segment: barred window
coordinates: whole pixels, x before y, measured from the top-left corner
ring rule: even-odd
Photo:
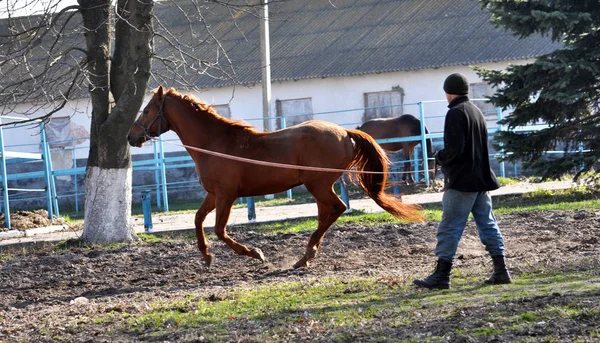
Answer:
[[[277,115],[280,116],[285,117],[285,126],[288,127],[299,124],[306,121],[314,119],[313,118],[312,98],[302,98],[300,99],[277,100],[276,105]],[[277,127],[278,129],[282,128],[281,120],[277,120]]]
[[[218,105],[213,105],[211,106],[220,116],[231,119],[231,113],[229,104],[220,104]]]
[[[402,89],[395,89],[390,91],[372,92],[364,94],[365,104],[366,109],[364,113],[363,121],[367,121],[371,119],[378,118],[398,117],[404,114],[403,107],[404,93]]]

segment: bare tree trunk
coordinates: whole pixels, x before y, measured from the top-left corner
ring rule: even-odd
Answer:
[[[92,243],[120,242],[136,240],[131,224],[131,157],[126,134],[143,102],[151,71],[151,59],[155,58],[159,65],[153,77],[157,83],[176,84],[188,89],[195,89],[196,77],[203,75],[236,79],[233,63],[223,45],[215,41],[216,35],[207,19],[212,16],[229,16],[234,21],[240,11],[259,17],[260,1],[234,2],[215,0],[208,1],[227,9],[213,13],[212,9],[193,1],[161,1],[163,21],[151,16],[155,0],[78,0],[79,5],[65,6],[63,0],[11,0],[6,7],[10,12],[22,6],[35,12],[35,5],[44,3],[46,14],[25,17],[12,17],[2,21],[5,34],[0,35],[3,57],[0,62],[0,114],[13,113],[20,104],[28,104],[27,109],[17,111],[29,117],[25,122],[51,118],[55,113],[67,109],[69,102],[82,96],[81,85],[89,85],[90,100],[92,105],[89,153],[86,174],[85,219],[83,240]],[[154,56],[153,41],[154,37],[162,45],[164,56]],[[188,21],[189,33],[182,34],[179,24]],[[83,31],[85,46],[80,43],[79,36]],[[158,29],[153,30],[153,21]],[[167,12],[166,5],[172,8]]]
[[[94,244],[114,242],[129,242],[138,239],[131,224],[131,181],[132,177],[131,168],[109,169],[88,166],[86,170],[85,213],[85,222],[82,240]]]
[[[101,243],[133,241],[137,239],[131,224],[132,176],[130,151],[126,138],[126,133],[133,122],[143,101],[150,73],[151,41],[152,37],[151,20],[152,0],[118,1],[116,10],[115,27],[115,51],[111,57],[111,35],[112,11],[110,0],[79,0],[85,28],[86,44],[88,48],[88,65],[92,111],[90,147],[86,173],[85,221],[82,239],[90,243]]]

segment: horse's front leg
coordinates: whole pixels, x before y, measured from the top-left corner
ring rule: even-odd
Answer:
[[[200,207],[196,213],[195,220],[195,229],[197,241],[198,248],[203,257],[206,264],[209,268],[211,266],[214,260],[214,255],[208,252],[208,243],[206,239],[203,224],[206,217],[211,211],[215,209],[215,196],[208,192],[205,198]]]
[[[244,255],[259,259],[265,263],[266,260],[261,250],[257,248],[249,249],[244,245],[237,242],[228,235],[226,231],[226,225],[230,215],[231,209],[236,198],[229,198],[217,196],[216,207],[216,212],[215,233],[219,239],[223,241],[239,255]]]

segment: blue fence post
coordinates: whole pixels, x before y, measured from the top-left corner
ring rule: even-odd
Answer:
[[[340,184],[340,188],[341,196],[342,200],[346,206],[346,213],[351,211],[351,206],[350,206],[348,190],[346,186],[343,181],[343,176],[344,178],[343,174],[338,180]]]
[[[583,147],[583,142],[580,141],[578,144],[578,152],[580,156],[583,154],[584,146]],[[580,163],[580,171],[581,171],[585,168],[585,164],[584,163]],[[581,130],[578,130],[579,135],[581,132]]]
[[[160,173],[159,169],[160,165],[161,164],[157,163],[155,165],[155,173],[156,195],[157,209],[163,209],[161,197],[160,180]],[[157,140],[153,140],[152,142],[153,146],[153,156],[156,161],[158,161],[159,157],[157,145]]]
[[[421,131],[421,146],[423,165],[425,183],[428,185],[430,184],[428,169],[428,163],[427,144],[426,146],[427,140],[425,126],[425,118],[423,102],[421,100],[419,103],[419,111]],[[418,177],[417,180],[418,182]]]
[[[256,216],[255,203],[253,197],[247,197],[246,200],[248,212],[248,219],[249,221],[253,221],[256,220]]]
[[[160,163],[162,192],[163,202],[164,207],[163,212],[168,212],[169,211],[168,202],[167,183],[166,176],[166,169],[164,151],[163,140],[161,136],[159,136]]]
[[[75,213],[78,214],[79,212],[79,208],[78,181],[78,174],[74,174],[73,176],[74,180],[74,184],[75,204]],[[73,168],[77,168],[76,150],[73,146],[72,154],[73,164]]]
[[[393,184],[393,190],[394,196],[399,197],[400,195],[399,181],[400,179],[399,175],[395,173],[392,173],[391,175],[390,173],[390,178]],[[398,171],[397,167],[393,166],[390,169],[391,172],[393,172]]]
[[[423,106],[423,102],[419,100],[419,118],[421,121],[421,150],[423,153],[423,176],[425,179],[425,184],[429,186],[429,156],[427,156],[427,138],[425,135],[425,109]]]
[[[152,232],[153,228],[151,213],[151,201],[150,190],[146,190],[142,192],[142,204],[144,219],[144,228],[145,232]]]
[[[54,201],[53,203],[53,190],[51,184],[53,177],[49,150],[46,137],[44,125],[43,123],[40,124],[41,138],[41,145],[40,149],[42,156],[44,168],[44,173],[46,184],[46,192],[48,212],[48,216],[51,221],[54,215],[53,210]]]
[[[1,125],[0,127],[0,167],[2,170],[2,186],[3,202],[3,206],[5,217],[5,225],[7,229],[11,229],[10,217],[10,213],[8,193],[7,171],[6,168],[6,159],[4,147],[3,134],[3,130]]]
[[[281,128],[283,129],[287,127],[286,120],[284,116],[283,115],[279,118],[281,118]],[[288,190],[287,191],[287,195],[288,199],[292,200],[292,190],[290,189]]]
[[[45,143],[46,153],[48,158],[47,161],[47,166],[50,180],[50,184],[47,186],[51,188],[52,204],[54,207],[54,215],[58,217],[60,216],[58,201],[58,197],[54,175],[54,171],[52,163],[52,158],[50,150],[50,146],[45,132],[45,123],[43,129],[44,135],[43,135],[46,139]]]
[[[415,147],[414,152],[413,150],[413,155],[410,161],[414,175],[415,182],[420,182],[418,156],[422,156],[418,147]]]
[[[501,107],[497,107],[497,115],[498,121],[497,132],[498,132],[502,130],[502,124],[500,124],[501,119],[502,121],[503,116]],[[499,164],[500,172],[501,177],[505,177],[505,165],[503,161],[502,160]],[[504,150],[502,147],[503,145],[500,141],[499,145],[501,148],[499,154],[500,152],[500,157],[503,158],[504,156]],[[515,176],[516,178],[516,173]]]

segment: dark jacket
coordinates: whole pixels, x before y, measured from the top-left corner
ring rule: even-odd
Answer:
[[[462,95],[455,98],[449,105],[449,110],[446,116],[444,130],[444,148],[436,156],[437,163],[441,165],[446,181],[446,188],[467,192],[477,192],[494,190],[500,187],[495,175],[490,167],[488,147],[488,133],[484,116],[480,110],[470,101],[466,95]]]

